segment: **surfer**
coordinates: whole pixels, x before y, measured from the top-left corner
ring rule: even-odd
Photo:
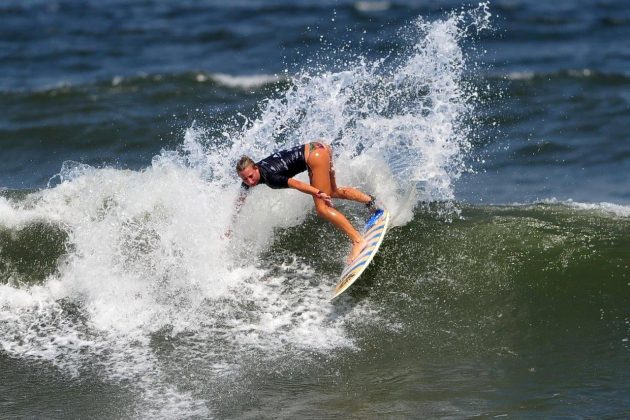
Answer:
[[[330,145],[320,142],[312,142],[274,153],[256,163],[247,156],[242,156],[236,166],[236,170],[242,181],[240,193],[235,203],[235,211],[232,225],[245,201],[249,189],[260,184],[265,184],[274,189],[285,188],[292,188],[313,196],[317,214],[330,222],[347,234],[352,242],[352,248],[348,261],[349,263],[356,258],[367,244],[361,235],[352,225],[343,214],[333,207],[331,198],[337,198],[355,201],[365,204],[370,211],[374,212],[378,209],[374,197],[350,187],[336,187],[335,172],[332,162],[332,150]],[[295,175],[308,170],[310,185],[293,178]],[[228,230],[226,236],[230,236],[232,231]]]

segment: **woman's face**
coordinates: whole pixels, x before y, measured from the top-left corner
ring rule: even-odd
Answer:
[[[255,186],[259,183],[260,179],[260,172],[257,166],[252,165],[247,167],[238,173],[243,182],[247,185],[251,187]]]

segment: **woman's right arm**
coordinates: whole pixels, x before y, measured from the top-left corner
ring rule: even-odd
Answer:
[[[232,218],[229,226],[224,235],[224,237],[229,238],[232,236],[232,228],[236,223],[239,215],[242,208],[245,203],[248,192],[248,190],[241,188],[237,197],[234,202],[233,209]]]

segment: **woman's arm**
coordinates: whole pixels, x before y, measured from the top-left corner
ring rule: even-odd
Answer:
[[[241,189],[236,199],[235,199],[233,207],[234,209],[232,216],[231,222],[228,228],[224,234],[225,238],[230,238],[232,235],[232,229],[236,222],[242,208],[245,203],[248,192],[247,190]]]
[[[296,189],[304,193],[315,196],[315,197],[323,200],[327,205],[332,207],[332,200],[330,196],[314,187],[313,186],[300,181],[294,178],[289,178],[287,183],[290,188]]]

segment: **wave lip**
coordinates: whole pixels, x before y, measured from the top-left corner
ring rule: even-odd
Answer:
[[[54,96],[63,94],[84,93],[96,90],[105,90],[115,88],[137,89],[141,87],[171,83],[184,86],[199,83],[212,83],[225,88],[242,90],[257,89],[280,82],[288,81],[289,77],[272,74],[235,75],[224,73],[210,73],[199,71],[193,72],[163,74],[159,73],[152,73],[132,75],[115,75],[109,78],[91,81],[75,82],[65,81],[52,85],[29,89],[21,88],[11,89],[13,88],[0,89],[0,93],[23,96],[34,95],[47,95]]]
[[[588,79],[599,79],[612,82],[627,82],[630,78],[630,74],[623,72],[607,72],[589,68],[570,68],[561,70],[547,72],[543,71],[521,70],[512,71],[502,76],[497,75],[489,77],[499,77],[514,81],[526,81],[542,79],[547,80],[551,78]]]
[[[548,76],[567,76],[573,78],[587,78],[601,74],[596,71],[588,68],[584,68],[582,69],[570,69],[563,71],[552,73],[542,73],[531,71],[517,71],[511,72],[507,74],[506,78],[510,80],[531,80],[537,78],[542,78]]]
[[[199,72],[196,77],[196,81],[203,82],[210,80],[227,87],[232,88],[247,89],[258,88],[285,80],[277,75],[233,75],[221,73],[212,73],[208,75]]]
[[[391,7],[391,3],[388,1],[357,1],[354,5],[355,9],[360,12],[379,12],[387,10]]]
[[[561,201],[550,199],[542,202],[546,204],[561,204],[577,210],[594,211],[625,218],[630,216],[630,206],[623,205],[607,202],[593,203],[577,202],[570,200],[559,202]]]

